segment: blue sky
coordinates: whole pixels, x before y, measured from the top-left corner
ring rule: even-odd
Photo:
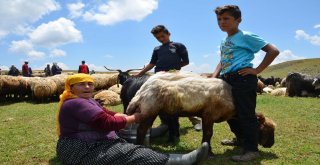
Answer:
[[[185,44],[189,52],[190,64],[183,69],[200,73],[213,71],[219,60],[219,45],[221,40],[226,34],[220,31],[213,10],[218,6],[226,4],[234,4],[239,6],[242,11],[242,22],[239,29],[253,32],[277,46],[281,53],[273,64],[290,60],[320,57],[320,27],[319,0],[296,1],[288,0],[261,0],[257,1],[247,0],[201,0],[197,1],[175,0],[72,0],[65,1],[58,0],[0,0],[0,68],[4,70],[12,65],[16,65],[20,68],[24,60],[28,60],[30,66],[34,69],[43,69],[47,63],[57,62],[64,69],[76,70],[82,59],[86,61],[90,69],[105,71],[103,66],[120,69],[141,68],[145,64],[149,63],[153,49],[160,44],[149,31],[156,25],[161,24],[166,25],[171,33],[171,40]],[[253,62],[256,67],[264,57],[264,52],[258,52]]]

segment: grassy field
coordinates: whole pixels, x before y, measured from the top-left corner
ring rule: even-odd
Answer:
[[[278,77],[282,78],[287,76],[289,72],[298,72],[306,74],[313,76],[320,76],[320,58],[316,58],[312,59],[308,59],[298,60],[289,61],[285,62],[270,66],[260,74],[264,77],[272,77],[270,76]]]
[[[274,97],[266,95],[258,95],[257,111],[263,112],[277,123],[275,144],[271,149],[260,148],[262,157],[249,164],[309,164],[320,164],[320,108],[319,99],[315,98],[300,98]],[[18,103],[0,103],[0,164],[8,164],[12,165],[23,164],[60,164],[55,155],[55,149],[57,138],[55,128],[55,124],[57,103],[37,104],[22,102]],[[181,136],[180,141],[173,146],[165,144],[166,139],[165,137],[152,140],[152,148],[160,151],[172,153],[184,153],[197,148],[200,144],[202,134],[193,130],[190,122],[185,118],[180,118],[180,127]],[[218,164],[237,164],[230,161],[230,156],[240,152],[239,148],[228,147],[220,145],[220,141],[225,138],[231,138],[233,137],[225,121],[214,126],[215,132],[212,141],[213,152],[216,154],[216,158],[208,160],[204,163],[209,165]],[[109,108],[115,111],[122,112],[122,105]],[[155,126],[160,122],[157,119]]]

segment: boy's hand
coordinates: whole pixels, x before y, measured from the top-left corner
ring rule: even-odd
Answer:
[[[242,70],[238,71],[238,75],[239,74],[242,76],[251,75],[249,74],[253,75],[256,75],[260,73],[255,69],[253,68],[243,68],[245,69],[240,69]]]
[[[213,76],[213,74],[209,74],[205,76],[208,78],[212,78]]]

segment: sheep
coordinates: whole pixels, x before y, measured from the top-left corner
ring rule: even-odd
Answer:
[[[268,93],[270,93],[274,90],[268,86],[264,88],[263,87],[263,92]]]
[[[16,76],[0,75],[0,96],[1,100],[16,98],[23,99],[35,99],[38,101],[42,101],[49,98],[58,99],[59,95],[64,91],[64,87],[65,81],[68,75],[66,74],[60,74],[55,76],[47,77],[28,77]],[[99,74],[94,76],[96,82],[95,84],[97,85],[96,90],[107,89],[111,86],[116,84],[117,75],[113,74]]]
[[[147,130],[151,127],[158,114],[168,114],[172,116],[176,115],[179,116],[198,116],[202,118],[203,131],[202,142],[208,142],[210,146],[210,153],[213,154],[211,150],[210,140],[213,134],[213,124],[231,119],[236,114],[231,91],[231,86],[227,83],[220,79],[214,78],[204,78],[197,74],[182,72],[174,73],[170,73],[158,73],[152,76],[143,84],[129,104],[127,110],[128,115],[139,111],[143,117],[137,131],[137,140],[138,144],[142,144]],[[259,140],[264,147],[271,147],[274,142],[273,132],[274,130],[274,122],[268,123],[260,123],[259,133],[262,135]],[[264,136],[263,131],[269,131],[263,129],[271,129],[270,136]]]
[[[3,99],[8,99],[13,97],[17,97],[17,95],[16,95],[19,91],[20,83],[18,79],[18,77],[14,76],[5,75],[1,75],[0,80],[0,94]]]
[[[44,78],[39,78],[38,80],[34,81],[32,86],[31,87],[32,93],[33,91],[33,96],[39,101],[44,101],[44,99],[47,99],[51,97],[55,94],[56,94],[57,86],[55,82],[53,80]]]
[[[263,89],[265,86],[263,82],[259,79],[258,78],[257,88],[257,92],[261,94],[262,94],[263,90]]]
[[[19,76],[17,77],[19,84],[19,88],[18,86],[19,90],[16,94],[18,95],[20,100],[25,99],[26,96],[30,97],[32,94],[31,88],[31,84],[29,83],[29,79],[32,77],[27,77]]]
[[[270,94],[274,96],[285,96],[286,94],[286,88],[277,88],[273,90],[272,90]]]
[[[68,76],[67,74],[57,74],[59,75],[50,76],[52,77],[47,77],[47,79],[49,79],[55,82],[57,87],[55,95],[57,96],[57,99],[59,95],[63,93],[65,85],[65,82]]]
[[[113,91],[120,95],[121,89],[122,89],[122,85],[120,84],[121,85],[116,84],[118,85],[114,85],[107,89]]]
[[[121,103],[120,95],[115,92],[110,90],[104,90],[100,92],[95,95],[94,98],[96,100],[105,106],[106,105],[117,105]]]
[[[311,76],[299,73],[292,72],[294,73],[289,73],[287,77],[286,78],[286,82],[287,92],[286,92],[290,97],[297,96],[301,97],[302,96],[316,96],[315,89],[315,88],[312,84],[314,80]]]
[[[94,77],[95,83],[94,81],[95,90],[107,89],[112,86],[116,84],[117,82],[117,75],[115,74],[92,74],[93,79]]]

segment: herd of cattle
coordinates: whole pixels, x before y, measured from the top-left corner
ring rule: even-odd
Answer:
[[[64,82],[67,76],[68,75],[61,75],[46,77],[17,77],[5,75],[0,75],[0,101],[15,100],[34,100],[41,101],[51,99],[58,99],[58,96],[63,92],[64,86]],[[290,73],[284,78],[277,78],[273,77],[267,78],[258,77],[259,81],[258,80],[257,93],[269,93],[276,96],[305,97],[320,97],[320,78],[307,75],[299,73]],[[130,70],[123,72],[120,70],[111,70],[114,71],[118,71],[120,74],[93,74],[92,76],[97,80],[95,84],[97,91],[106,90],[112,86],[119,83],[123,84],[130,74],[129,75]],[[119,100],[119,96],[115,97],[114,95],[113,100],[118,104],[120,104]],[[141,77],[139,82],[140,84],[146,80],[146,77]],[[127,104],[126,97],[121,101]],[[115,92],[119,95],[121,89],[114,89],[119,91]],[[137,91],[137,88],[135,92],[129,92],[130,96]],[[102,93],[102,97],[106,98]],[[110,94],[110,92],[103,92],[106,93]]]
[[[261,93],[265,92],[266,93],[271,93],[272,95],[279,96],[284,96],[295,97],[293,96],[302,97],[320,97],[320,77],[313,77],[309,75],[298,73],[292,72],[294,73],[290,73],[284,78],[276,78],[272,76],[269,78],[264,78],[260,76],[257,78],[259,79],[258,83],[257,92],[261,94]]]

